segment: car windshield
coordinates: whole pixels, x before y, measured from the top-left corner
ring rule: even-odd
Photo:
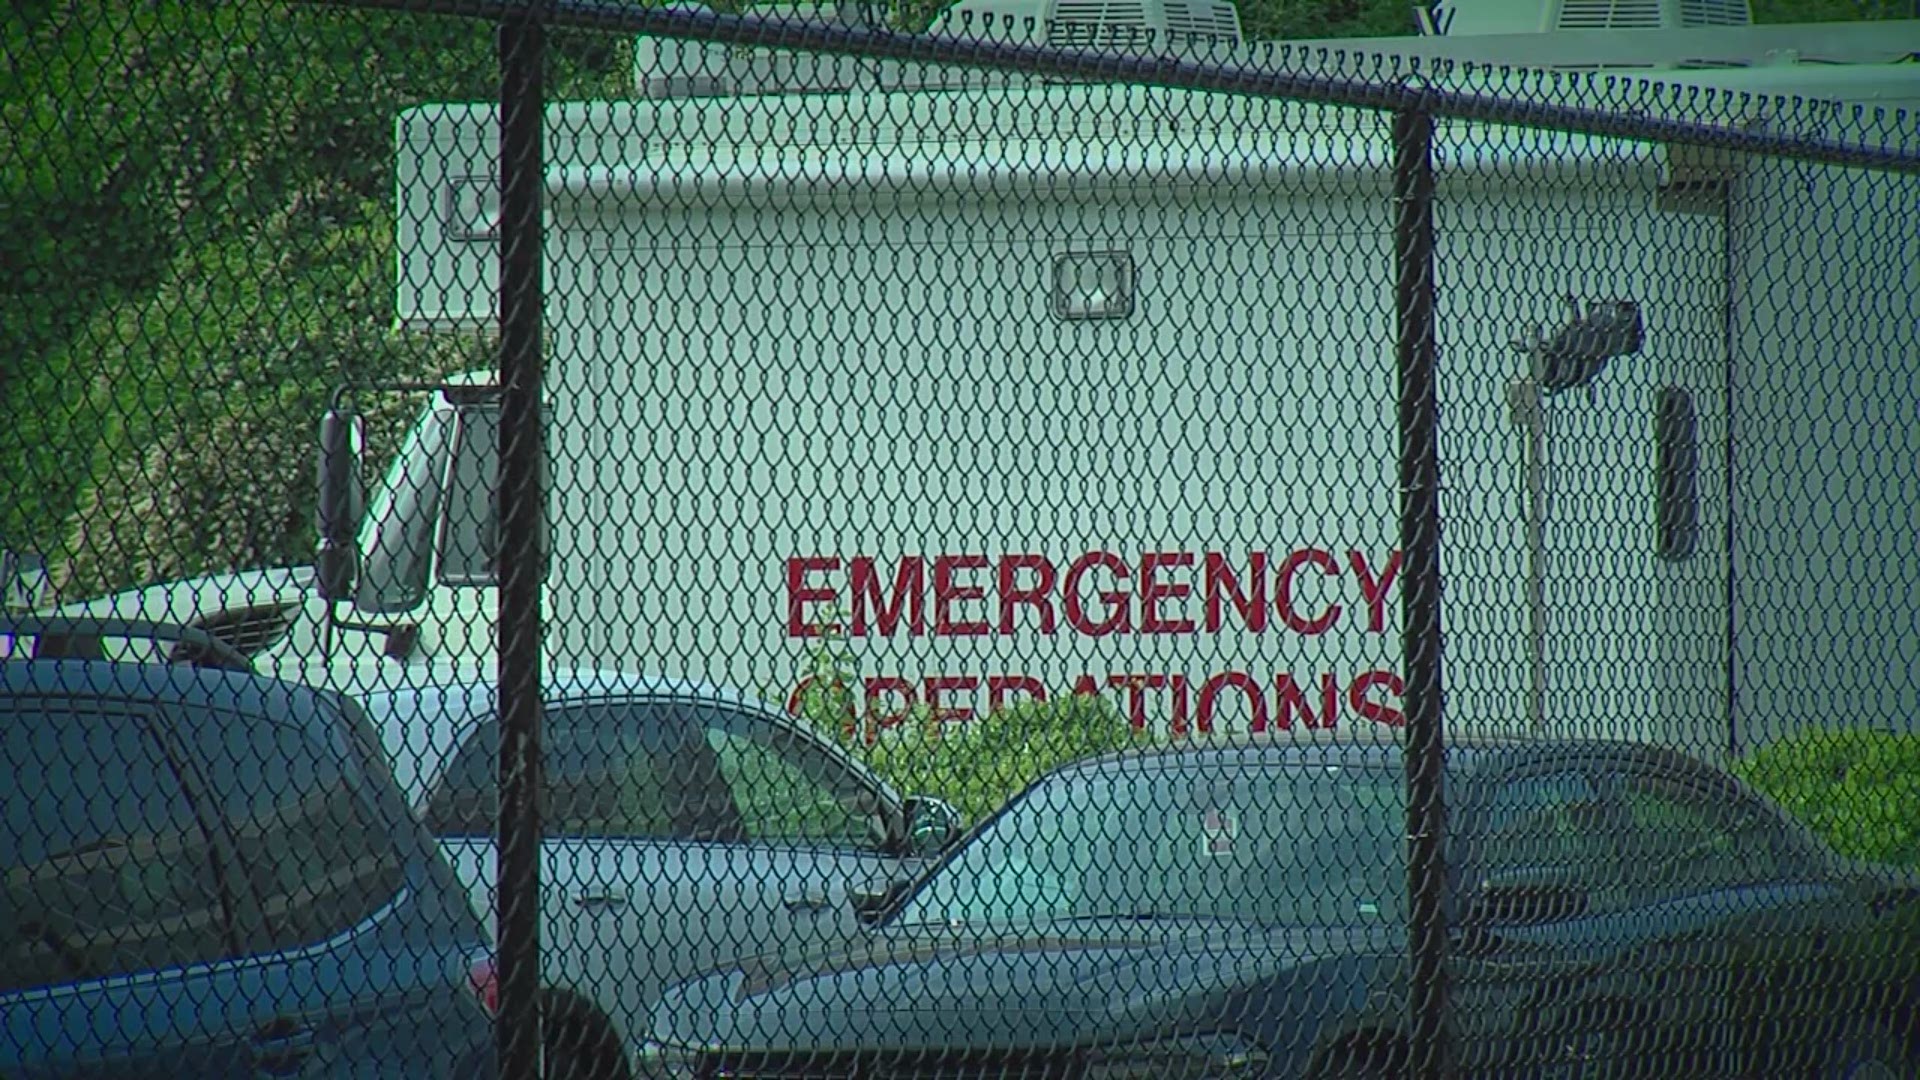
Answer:
[[[1400,920],[1403,911],[1405,807],[1402,776],[1390,769],[1323,766],[1147,764],[1135,761],[1061,775],[1035,788],[984,829],[902,905],[893,923],[999,924],[1111,918],[1134,921],[1199,918],[1286,925],[1345,925]]]

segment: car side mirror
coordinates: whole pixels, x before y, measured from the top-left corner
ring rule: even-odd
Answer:
[[[362,511],[361,451],[363,443],[363,418],[335,406],[325,411],[320,422],[317,470],[318,501],[316,519],[317,545],[315,563],[316,585],[322,599],[343,599],[352,596],[359,573],[358,533]]]
[[[906,829],[906,851],[909,856],[923,858],[939,855],[952,845],[960,836],[963,826],[963,818],[959,811],[949,803],[939,798],[924,795],[908,798],[905,807]]]
[[[1468,922],[1479,924],[1538,925],[1579,918],[1589,913],[1590,893],[1568,870],[1557,868],[1528,868],[1491,874],[1474,892],[1468,911]]]

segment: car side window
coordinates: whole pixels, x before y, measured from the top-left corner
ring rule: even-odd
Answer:
[[[403,824],[385,819],[345,746],[309,727],[214,712],[214,723],[194,725],[193,735],[201,743],[207,783],[238,852],[240,864],[236,880],[256,907],[242,919],[243,951],[256,952],[308,945],[353,929],[391,901],[405,884],[406,866],[401,840]]]
[[[1484,835],[1478,838],[1481,874],[1489,879],[1544,874],[1568,884],[1582,886],[1594,894],[1604,892],[1617,858],[1613,837],[1617,812],[1582,772],[1563,772],[1514,778],[1496,789],[1486,811]],[[1602,898],[1595,895],[1596,908]]]
[[[557,706],[544,717],[542,746],[545,768],[544,835],[558,837],[644,839],[728,838],[738,830],[708,755],[691,740],[677,709],[652,702],[609,702]],[[436,835],[489,837],[495,834],[500,803],[496,774],[501,735],[497,718],[492,718],[475,730],[429,798],[425,821]]]
[[[1636,856],[1622,865],[1622,883],[1643,902],[1655,902],[1702,892],[1772,880],[1781,872],[1775,828],[1765,813],[1729,789],[1719,792],[1645,769],[1619,775],[1621,796],[1627,811],[1628,825],[1621,842]]]
[[[861,777],[798,730],[746,712],[710,708],[701,714],[701,728],[739,813],[746,840],[791,843],[874,850],[885,844],[881,798]]]
[[[141,718],[98,705],[17,703],[0,720],[0,765],[7,773],[0,796],[0,993],[216,960],[231,955],[226,906],[210,843],[177,773]]]

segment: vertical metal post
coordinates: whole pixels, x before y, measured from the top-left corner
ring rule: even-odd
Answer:
[[[1741,303],[1744,299],[1737,269],[1741,255],[1740,179],[1730,178],[1722,195],[1723,276],[1724,301],[1722,310],[1723,360],[1723,461],[1726,514],[1723,536],[1726,562],[1724,596],[1726,611],[1725,649],[1726,747],[1729,760],[1738,759],[1743,749],[1739,730],[1740,706],[1738,555],[1738,493],[1735,434],[1738,429],[1738,392]],[[1920,15],[1920,0],[1916,0],[1916,13]]]
[[[1440,573],[1433,202],[1432,115],[1423,109],[1411,106],[1396,113],[1393,128],[1397,341],[1398,345],[1401,515],[1400,539],[1403,555],[1403,650],[1405,675],[1409,925],[1409,1075],[1417,1080],[1439,1080],[1448,1075],[1446,955],[1447,931],[1442,900],[1446,881],[1442,844],[1444,824]]]
[[[502,1080],[537,1080],[541,1067],[539,922],[541,814],[541,617],[540,528],[545,499],[541,490],[542,424],[543,225],[542,220],[545,27],[528,12],[506,18],[497,30],[501,81],[499,159],[501,249],[499,283],[501,417],[499,431],[498,505],[500,509],[497,673],[502,736],[499,761],[500,805],[497,851],[497,973],[499,998],[495,1048]]]

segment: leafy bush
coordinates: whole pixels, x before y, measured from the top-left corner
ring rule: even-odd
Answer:
[[[1039,701],[1028,701],[1000,709],[975,722],[959,725],[938,722],[923,712],[872,741],[860,740],[865,759],[901,793],[935,795],[953,804],[971,823],[981,820],[1042,774],[1063,764],[1094,755],[1149,743],[1152,737],[1133,728],[1113,703],[1097,696],[1075,695]]]
[[[859,684],[857,658],[843,638],[823,636],[810,654],[798,697],[798,713],[816,729],[840,739],[902,794],[921,794],[943,798],[976,823],[1045,772],[1073,760],[1151,743],[1152,736],[1134,728],[1111,701],[1090,694],[1015,703],[975,721],[952,724],[921,705],[898,719],[863,715],[853,688]]]
[[[421,101],[490,100],[499,85],[492,27],[484,21],[281,3],[206,5],[173,0],[26,0],[0,12],[0,264],[9,268],[0,286],[0,427],[0,473],[11,485],[0,510],[0,544],[47,553],[64,599],[200,572],[304,561],[311,553],[313,432],[326,391],[341,382],[422,377],[476,366],[473,340],[402,335],[392,330],[394,115]],[[549,80],[556,96],[609,96],[624,86],[631,47],[618,36],[566,30],[550,41]],[[378,459],[393,426],[377,415],[369,431],[371,457]]]
[[[1920,735],[1852,729],[1810,731],[1769,744],[1735,765],[1735,772],[1797,816],[1843,855],[1888,864],[1920,866]]]

